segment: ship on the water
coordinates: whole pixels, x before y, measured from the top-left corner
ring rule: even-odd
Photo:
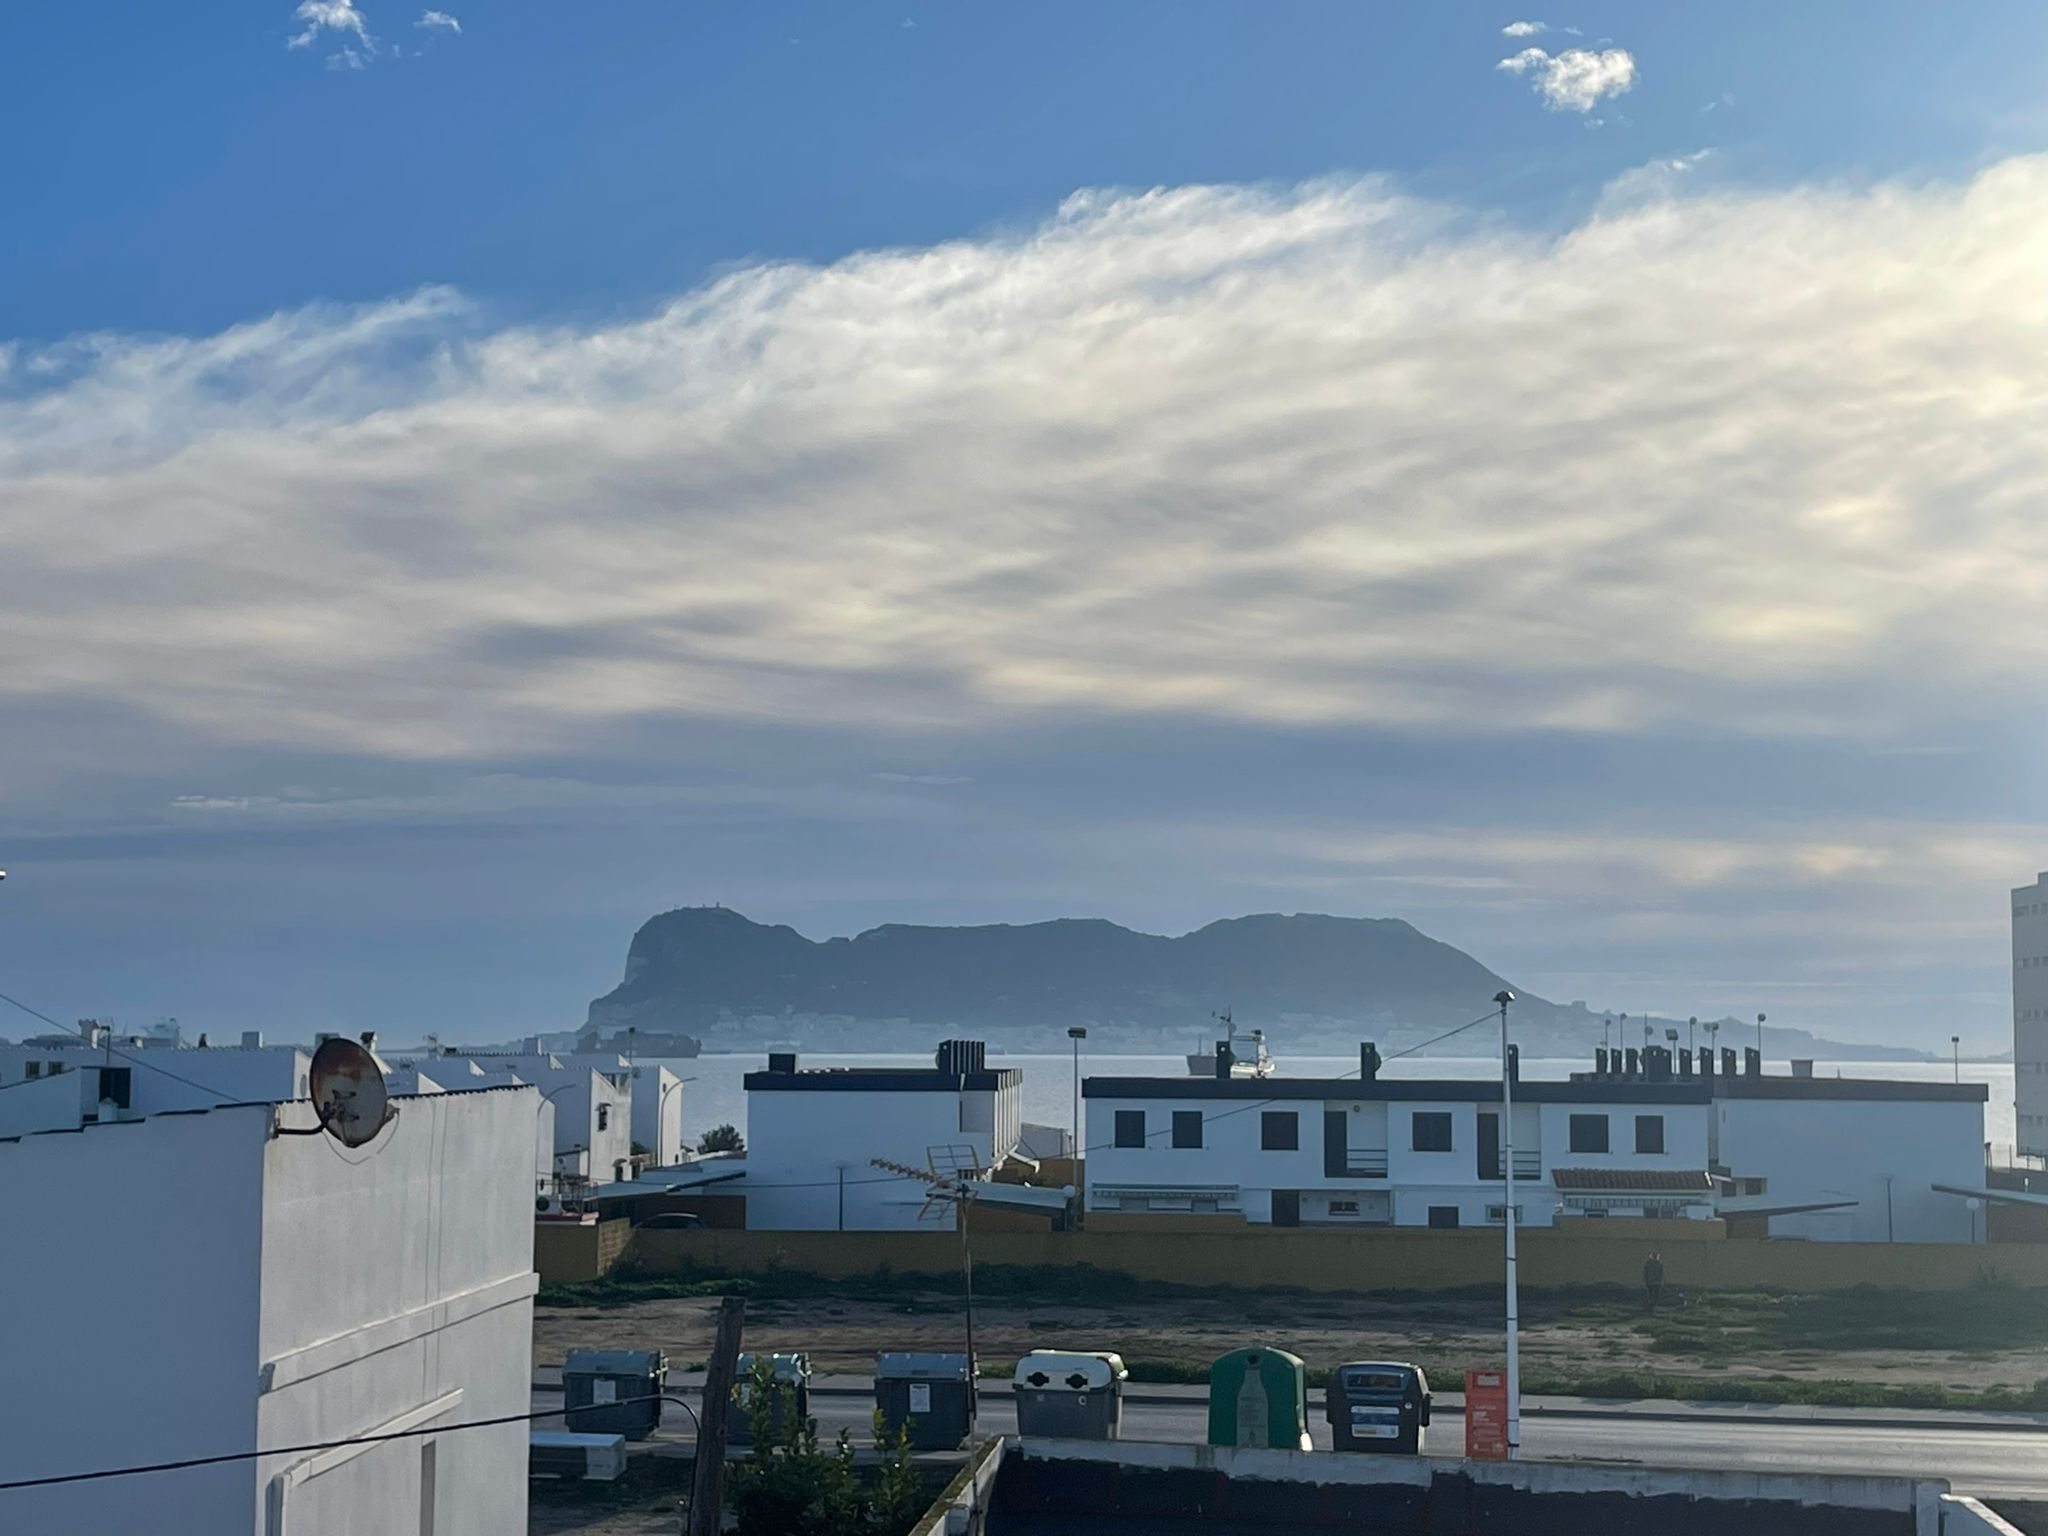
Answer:
[[[693,1059],[702,1053],[702,1041],[683,1032],[645,1030],[629,1027],[617,1031],[607,1039],[601,1038],[595,1028],[587,1028],[577,1037],[577,1050],[585,1052],[609,1052],[630,1058]]]
[[[1274,1063],[1268,1051],[1263,1029],[1254,1029],[1240,1033],[1235,1028],[1231,1013],[1227,1010],[1213,1016],[1225,1029],[1225,1037],[1209,1049],[1199,1049],[1186,1055],[1189,1076],[1207,1078],[1221,1076],[1263,1078],[1273,1074]],[[1219,1056],[1228,1053],[1228,1070],[1219,1070]]]

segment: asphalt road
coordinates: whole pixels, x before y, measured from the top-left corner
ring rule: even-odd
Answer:
[[[1883,1420],[1866,1425],[1811,1424],[1775,1418],[1696,1414],[1674,1420],[1612,1407],[1615,1418],[1529,1414],[1524,1417],[1523,1450],[1531,1458],[1613,1464],[1782,1472],[1928,1476],[1948,1479],[1955,1491],[1981,1497],[2048,1500],[2048,1432],[1957,1424],[1952,1427],[1909,1427]],[[1126,1403],[1123,1436],[1135,1440],[1198,1442],[1206,1436],[1206,1403],[1198,1394],[1163,1402],[1147,1396]],[[845,1427],[859,1445],[870,1440],[872,1404],[866,1397],[834,1392],[813,1394],[811,1405],[822,1440],[831,1441]],[[1455,1408],[1438,1416],[1428,1432],[1426,1454],[1455,1458],[1463,1454],[1463,1419]],[[980,1403],[981,1434],[1015,1433],[1014,1406],[1007,1392],[985,1390]],[[646,1444],[689,1443],[694,1437],[687,1413],[670,1406],[659,1438]],[[1311,1403],[1313,1437],[1326,1449],[1328,1438],[1319,1400]],[[542,1389],[533,1398],[536,1410],[560,1403],[559,1392]],[[674,1388],[694,1402],[697,1388]]]

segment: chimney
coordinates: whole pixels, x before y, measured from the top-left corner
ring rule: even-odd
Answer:
[[[1790,1062],[1791,1074],[1794,1078],[1812,1079],[1813,1075],[1813,1061],[1809,1059],[1795,1059]]]
[[[1692,1053],[1688,1051],[1682,1051],[1677,1054],[1677,1059],[1680,1079],[1687,1081],[1692,1080],[1694,1069],[1694,1061]]]
[[[1711,1078],[1714,1073],[1714,1062],[1713,1051],[1711,1047],[1701,1047],[1698,1052],[1698,1075],[1703,1078]]]
[[[360,1035],[360,1042],[366,1050],[375,1050],[376,1032],[372,1030],[363,1030]]]
[[[1519,1045],[1511,1044],[1507,1046],[1506,1063],[1508,1078],[1511,1083],[1519,1083]]]
[[[1754,1078],[1762,1076],[1762,1053],[1753,1047],[1746,1047],[1744,1051],[1744,1069],[1745,1075]]]
[[[263,1049],[265,1043],[262,1031],[248,1030],[241,1033],[241,1046],[246,1049]]]
[[[1606,1047],[1596,1048],[1595,1057],[1595,1074],[1598,1078],[1607,1076],[1609,1071],[1608,1060],[1609,1053]]]
[[[1362,1082],[1369,1083],[1376,1082],[1381,1060],[1380,1055],[1374,1042],[1363,1042],[1360,1048],[1360,1077]]]
[[[795,1074],[798,1069],[798,1056],[793,1053],[770,1053],[768,1057],[768,1072],[778,1074]]]
[[[1634,1078],[1639,1075],[1640,1067],[1640,1060],[1637,1048],[1628,1046],[1624,1051],[1624,1076]]]
[[[1234,1056],[1229,1039],[1216,1041],[1215,1058],[1215,1076],[1220,1080],[1226,1080],[1231,1077],[1234,1064]]]
[[[1721,1073],[1731,1079],[1737,1075],[1737,1058],[1735,1048],[1722,1048],[1721,1055]]]

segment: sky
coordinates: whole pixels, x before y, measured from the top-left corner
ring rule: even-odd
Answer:
[[[52,1015],[294,1035],[337,1026],[480,1040],[578,1024],[649,914],[713,900],[822,938],[882,924],[1098,916],[1163,933],[1254,910],[1403,916],[1544,997],[1635,1013],[1752,1015],[1850,1040],[2010,1046],[2008,891],[2048,866],[2041,681],[2047,676],[2048,12],[2033,4],[1492,8],[1474,4],[718,4],[665,0],[74,4],[0,15],[0,238],[0,992]]]

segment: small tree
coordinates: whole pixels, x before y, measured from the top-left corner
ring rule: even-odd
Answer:
[[[714,1127],[704,1133],[699,1142],[697,1150],[701,1153],[745,1153],[744,1139],[735,1125],[725,1123]]]
[[[749,1376],[735,1384],[735,1395],[747,1410],[752,1442],[749,1458],[731,1464],[731,1503],[739,1536],[903,1536],[926,1509],[931,1497],[924,1477],[913,1462],[906,1425],[889,1435],[878,1410],[875,1415],[875,1441],[883,1461],[877,1479],[864,1481],[855,1466],[850,1434],[842,1430],[830,1451],[820,1448],[814,1420],[797,1414],[795,1388],[775,1381],[766,1361],[757,1361]]]

